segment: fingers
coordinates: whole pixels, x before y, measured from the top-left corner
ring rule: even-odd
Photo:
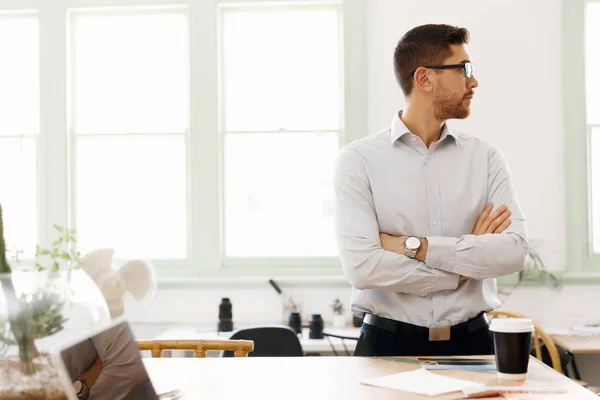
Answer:
[[[507,210],[507,206],[506,205],[502,205],[496,210],[492,213],[488,215],[484,222],[487,226],[486,228],[503,213]]]
[[[493,207],[493,203],[488,203],[478,218],[475,225],[474,232],[475,233],[481,230],[482,226],[483,226],[485,221],[489,215]]]
[[[500,233],[507,229],[511,222],[509,219],[511,212],[505,204],[501,206],[493,212],[491,212],[493,208],[493,203],[488,203],[478,218],[472,233],[476,235],[480,235],[490,233]]]
[[[510,216],[511,215],[511,211],[507,208],[505,208],[505,209],[502,213],[492,220],[487,230],[486,229],[486,233],[494,233]],[[501,207],[492,215],[493,215],[498,213],[498,211],[503,208]]]
[[[510,219],[506,219],[493,233],[499,234],[500,233],[501,233],[509,227],[511,223],[511,221]]]

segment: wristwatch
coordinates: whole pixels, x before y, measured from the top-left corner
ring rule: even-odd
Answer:
[[[409,236],[404,240],[405,252],[406,256],[407,256],[413,259],[415,258],[417,252],[421,246],[421,241],[418,237],[414,236]]]
[[[73,386],[77,396],[80,399],[87,399],[89,394],[89,389],[83,381],[79,379],[77,379],[73,382]]]

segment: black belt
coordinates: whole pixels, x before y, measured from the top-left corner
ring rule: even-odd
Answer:
[[[363,323],[391,332],[411,336],[428,336],[430,341],[439,341],[450,340],[450,337],[466,335],[480,329],[488,326],[488,319],[482,311],[477,317],[450,327],[433,328],[429,328],[381,317],[368,313],[366,313],[363,319]]]

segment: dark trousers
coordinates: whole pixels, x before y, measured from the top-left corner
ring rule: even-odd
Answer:
[[[442,356],[465,355],[489,355],[494,353],[493,337],[487,326],[481,328],[467,334],[457,335],[445,341],[430,341],[428,336],[414,336],[391,332],[380,328],[363,323],[354,355],[359,356]]]

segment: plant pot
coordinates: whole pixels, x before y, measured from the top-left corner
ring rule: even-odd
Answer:
[[[80,269],[71,272],[19,271],[0,275],[0,372],[0,399],[67,399],[60,382],[56,367],[48,353],[52,349],[78,338],[84,332],[110,322],[109,312],[104,298],[90,277]]]
[[[333,317],[332,324],[335,329],[341,329],[345,328],[346,324],[346,320],[344,315],[334,315]]]

